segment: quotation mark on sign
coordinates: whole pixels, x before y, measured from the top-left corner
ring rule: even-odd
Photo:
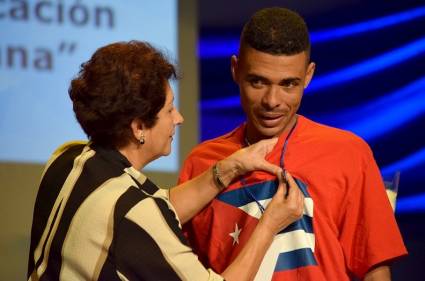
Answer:
[[[59,53],[63,53],[72,54],[75,52],[77,45],[75,42],[61,42],[59,46]]]

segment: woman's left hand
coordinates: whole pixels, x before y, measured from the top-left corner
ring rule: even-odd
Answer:
[[[283,171],[280,167],[265,160],[266,155],[269,154],[277,143],[278,138],[272,138],[270,139],[262,140],[254,144],[237,151],[228,157],[218,162],[218,165],[223,183],[227,185],[233,180],[233,178],[255,170],[262,170],[278,176]]]

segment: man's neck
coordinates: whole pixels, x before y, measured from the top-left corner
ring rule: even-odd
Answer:
[[[248,146],[257,142],[264,139],[270,139],[268,138],[278,137],[284,133],[288,133],[293,127],[295,124],[297,120],[297,115],[294,115],[284,128],[275,135],[271,136],[260,135],[252,125],[248,123],[245,129],[243,143],[247,146]]]

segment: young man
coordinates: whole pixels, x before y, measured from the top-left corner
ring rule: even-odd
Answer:
[[[276,236],[256,276],[256,280],[291,280],[344,281],[354,277],[366,280],[390,280],[389,264],[393,259],[405,255],[406,251],[384,188],[380,173],[369,147],[363,140],[349,132],[319,124],[297,114],[304,90],[312,79],[315,66],[310,60],[310,40],[305,22],[298,14],[283,8],[267,8],[259,11],[251,18],[242,31],[239,54],[231,59],[232,77],[240,87],[241,103],[248,120],[230,133],[203,143],[193,150],[185,162],[179,180],[183,182],[199,174],[218,161],[240,148],[264,139],[279,136],[279,141],[267,159],[273,163],[279,164],[293,175],[305,196],[303,217]],[[190,241],[202,262],[220,272],[232,261],[248,238],[269,200],[276,190],[275,177],[259,172],[255,172],[235,182],[189,223],[185,227]]]

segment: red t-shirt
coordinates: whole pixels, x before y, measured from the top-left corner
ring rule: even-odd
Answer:
[[[303,218],[284,230],[276,236],[261,265],[255,280],[315,280],[340,281],[349,280],[351,275],[361,278],[374,265],[399,257],[407,253],[386,194],[381,176],[369,146],[360,138],[349,132],[325,126],[314,122],[302,116],[298,116],[298,122],[288,141],[286,150],[283,155],[285,167],[297,181],[306,198]],[[192,246],[202,262],[221,273],[235,258],[249,238],[261,215],[258,203],[266,206],[276,189],[275,176],[259,171],[245,175],[243,179],[234,182],[188,223],[183,227]],[[195,147],[185,162],[178,181],[183,182],[200,174],[217,161],[228,156],[243,146],[245,125],[223,136],[203,143]],[[279,138],[277,145],[266,159],[279,166],[284,141],[288,135],[285,131]]]

